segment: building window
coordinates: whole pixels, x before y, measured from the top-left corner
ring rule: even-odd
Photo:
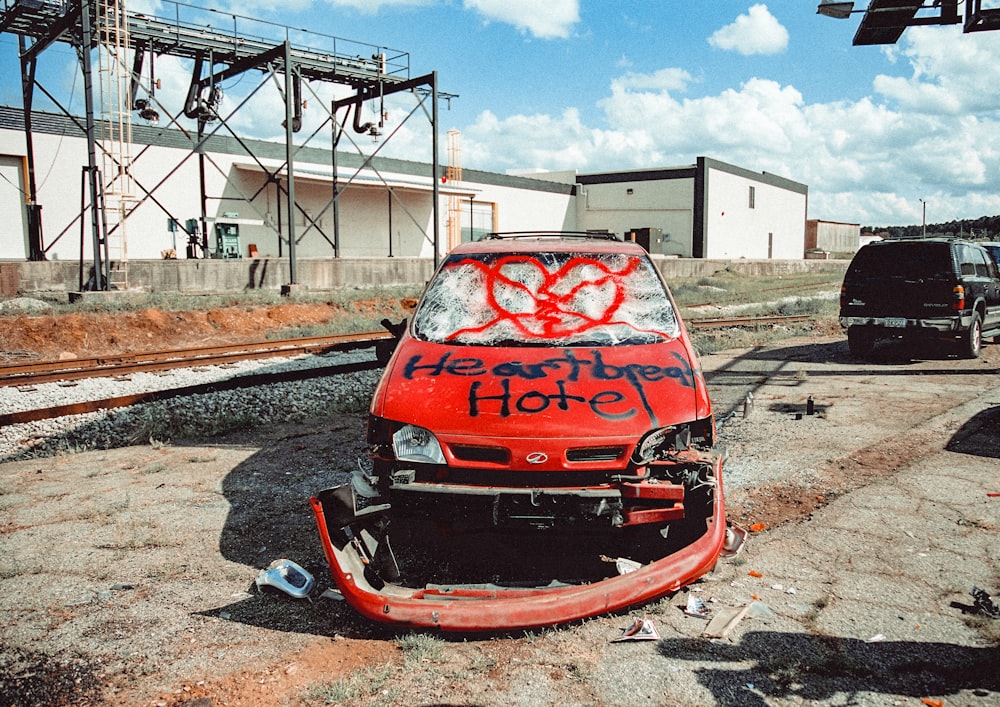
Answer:
[[[470,200],[463,203],[463,220],[461,224],[461,235],[462,243],[481,239],[485,235],[496,230],[496,203]]]
[[[749,201],[748,205],[750,209],[755,209],[755,186],[749,186]]]

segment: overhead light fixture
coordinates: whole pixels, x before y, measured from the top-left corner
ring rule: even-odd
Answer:
[[[153,124],[157,124],[159,120],[159,113],[152,106],[148,106],[139,111],[139,117]]]
[[[159,114],[150,100],[143,98],[136,98],[133,104],[133,109],[138,111],[139,117],[151,123],[158,123],[159,118]]]
[[[847,19],[854,12],[854,2],[837,2],[825,0],[818,5],[817,14],[840,19]]]

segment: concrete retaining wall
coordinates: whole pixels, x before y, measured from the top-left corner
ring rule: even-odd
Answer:
[[[128,263],[129,288],[147,292],[172,293],[239,292],[250,290],[279,290],[290,282],[287,259],[264,258],[229,260],[133,260]],[[408,285],[422,286],[433,273],[433,261],[422,258],[344,258],[338,259],[297,259],[297,282],[305,290],[332,290],[344,288]],[[747,275],[769,275],[821,270],[844,272],[848,261],[769,260],[712,260],[681,258],[661,258],[653,256],[667,280],[685,277],[706,277],[725,270]],[[0,262],[0,297],[49,293],[79,292],[79,263],[70,261],[24,262]],[[89,277],[90,266],[88,262],[86,269]]]

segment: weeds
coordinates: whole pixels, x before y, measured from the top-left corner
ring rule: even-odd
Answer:
[[[425,633],[413,633],[400,637],[396,642],[405,655],[406,664],[429,662],[439,662],[443,658],[445,642],[441,638]]]
[[[337,704],[364,697],[372,697],[379,694],[392,675],[393,669],[391,665],[386,664],[377,666],[369,666],[352,672],[346,676],[325,684],[314,687],[303,695],[304,700],[328,705]]]

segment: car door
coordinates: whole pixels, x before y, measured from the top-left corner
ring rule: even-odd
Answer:
[[[984,331],[1000,326],[1000,273],[995,262],[984,249],[978,247],[974,248],[978,259],[976,260],[977,279],[982,281],[983,295],[986,305],[986,313],[984,319]]]

